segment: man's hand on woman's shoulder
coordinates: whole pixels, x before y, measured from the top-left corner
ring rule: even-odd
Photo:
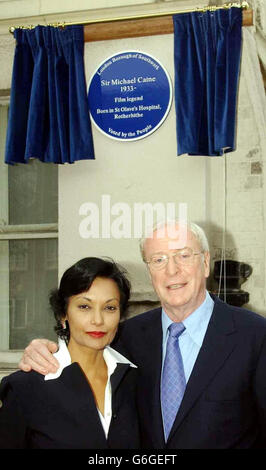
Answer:
[[[25,372],[29,372],[30,370],[34,370],[44,375],[52,372],[53,374],[58,369],[59,363],[53,355],[58,349],[58,345],[55,343],[46,339],[33,339],[30,343],[25,349],[23,355],[19,364],[19,368]]]

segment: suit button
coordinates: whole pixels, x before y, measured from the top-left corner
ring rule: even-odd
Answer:
[[[117,414],[113,414],[113,419],[116,419],[117,418]]]
[[[3,403],[0,399],[0,408],[4,407],[3,406]]]

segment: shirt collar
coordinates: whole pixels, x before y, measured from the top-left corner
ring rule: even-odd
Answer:
[[[61,374],[64,368],[68,366],[72,363],[70,354],[66,344],[63,339],[59,338],[58,342],[59,348],[57,352],[52,355],[58,360],[60,365],[58,369],[55,373],[50,373],[44,376],[44,380],[49,380],[58,378]],[[105,361],[107,365],[108,373],[108,377],[113,373],[118,363],[128,364],[132,367],[138,368],[137,366],[128,360],[126,357],[119,353],[109,346],[106,346],[104,350],[103,355]]]
[[[191,314],[182,322],[186,329],[182,334],[188,334],[195,343],[200,347],[201,347],[207,328],[210,319],[213,311],[214,302],[208,292],[206,290],[206,296],[204,302]],[[168,332],[168,328],[173,322],[162,308],[162,322],[163,338],[163,342],[166,341],[167,336]]]
[[[110,376],[114,371],[118,363],[128,364],[132,367],[137,368],[137,366],[131,362],[124,356],[109,346],[108,346],[104,349],[103,356],[105,361],[107,365],[108,371],[108,376]]]
[[[64,340],[60,338],[59,337],[58,344],[59,348],[57,352],[52,355],[57,359],[59,363],[59,367],[57,371],[54,373],[49,373],[45,375],[44,380],[49,380],[58,378],[61,374],[64,368],[70,365],[71,363],[71,357],[66,344]]]

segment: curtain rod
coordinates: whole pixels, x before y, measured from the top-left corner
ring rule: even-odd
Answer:
[[[175,11],[146,14],[134,16],[115,17],[113,18],[99,19],[87,20],[80,22],[60,22],[49,24],[46,26],[59,27],[63,27],[75,25],[86,25],[100,23],[116,22],[128,20],[135,20],[140,19],[160,17],[167,16],[171,16],[177,14],[196,12],[201,12],[214,11],[222,9],[229,9],[233,7],[245,9],[249,9],[249,5],[247,1],[242,1],[241,3],[239,2],[228,3],[220,6],[208,6],[191,9]],[[16,29],[33,29],[36,27],[33,25],[28,25],[26,26],[20,26],[16,27],[12,26],[9,28],[9,32],[13,34]]]

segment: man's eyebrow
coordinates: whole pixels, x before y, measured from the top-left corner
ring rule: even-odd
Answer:
[[[184,246],[183,247],[174,249],[174,248],[171,249],[167,251],[160,251],[152,253],[151,256],[155,254],[167,254],[168,252],[175,251],[181,251],[188,248],[194,249],[192,247]]]

